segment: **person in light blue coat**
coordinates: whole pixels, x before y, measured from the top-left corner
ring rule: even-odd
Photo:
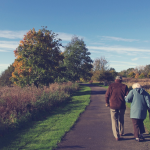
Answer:
[[[134,136],[136,141],[140,141],[140,139],[141,139],[145,140],[143,136],[143,133],[145,133],[145,130],[143,122],[146,117],[148,108],[150,108],[150,95],[143,89],[139,83],[136,83],[132,85],[133,91],[132,89],[126,97],[125,96],[125,101],[131,103],[130,117],[132,120],[134,131]]]

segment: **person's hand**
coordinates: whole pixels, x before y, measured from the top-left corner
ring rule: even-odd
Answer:
[[[107,103],[104,105],[107,107],[109,107],[109,104]]]

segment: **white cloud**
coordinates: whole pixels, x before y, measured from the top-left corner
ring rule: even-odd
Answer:
[[[149,43],[150,41],[149,40],[145,40],[144,42]]]
[[[148,59],[149,59],[149,57],[143,57],[141,58]]]
[[[62,39],[64,41],[70,41],[73,36],[72,34],[63,33],[61,32],[57,32],[58,36],[58,38]]]
[[[28,31],[27,30],[17,31],[1,30],[0,31],[0,36],[1,38],[14,39],[22,39],[23,38],[23,34],[24,36]]]
[[[6,67],[10,66],[10,64],[0,64],[0,67]]]
[[[71,41],[72,37],[75,36],[76,36],[83,39],[84,37],[83,36],[79,36],[71,34],[60,32],[55,32],[58,34],[58,38],[62,39],[62,41]]]
[[[0,64],[0,76],[1,74],[1,73],[7,69],[10,65],[11,64]]]
[[[105,43],[99,42],[94,42],[89,44],[93,45],[105,45]]]
[[[101,36],[103,40],[108,40],[121,41],[127,42],[140,41],[136,39],[127,39],[119,37],[115,37],[107,36]]]
[[[87,46],[88,49],[97,50],[114,51],[112,52],[116,51],[117,52],[150,52],[150,49],[143,49],[131,47],[127,47],[115,46],[106,46],[108,47],[102,46]]]
[[[0,41],[0,49],[4,51],[7,50],[13,50],[17,48],[19,44],[19,42],[17,41]]]
[[[129,65],[133,65],[131,66],[136,65],[138,64],[129,62],[118,61],[111,61],[109,62],[117,63],[119,65],[124,64]]]
[[[111,63],[110,62],[110,67],[116,68],[114,69],[119,72],[121,72],[119,71],[125,70],[129,68],[136,68],[134,67],[138,66],[138,64],[130,62],[116,61],[110,61]]]
[[[140,58],[134,58],[130,60],[135,61],[139,59]]]

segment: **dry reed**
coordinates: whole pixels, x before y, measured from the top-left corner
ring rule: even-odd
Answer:
[[[71,92],[77,90],[78,88],[78,84],[70,82],[66,82],[68,83],[64,83],[58,84],[59,83],[50,84],[49,87],[43,86],[45,87],[39,88],[34,87],[36,86],[27,86],[23,88],[17,86],[11,87],[0,87],[0,128],[3,126],[7,127],[13,125],[23,118],[24,117],[29,116],[32,112],[41,110],[45,110],[49,109],[55,105],[56,105],[64,101],[69,97]]]
[[[131,89],[133,84],[135,83],[139,83],[142,87],[143,88],[148,92],[150,93],[150,78],[141,79],[129,78],[123,78],[123,83],[125,84]]]

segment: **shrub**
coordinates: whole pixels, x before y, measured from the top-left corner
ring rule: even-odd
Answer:
[[[130,77],[134,78],[135,77],[135,73],[134,72],[130,72],[128,75],[128,77]]]
[[[142,73],[141,73],[138,78],[143,79],[141,78],[145,78],[145,75]]]
[[[90,84],[94,82],[92,81],[91,79],[89,82]]]
[[[138,72],[135,76],[135,78],[138,78],[139,77],[139,73]]]
[[[57,84],[59,83],[50,84],[48,87],[44,86],[40,88],[36,88],[35,86],[27,86],[23,88],[19,87],[20,86],[8,87],[1,87],[0,90],[0,130],[4,130],[8,127],[12,127],[16,126],[18,122],[19,122],[23,119],[26,119],[32,116],[32,114],[36,113],[40,111],[50,110],[53,107],[58,105],[67,100],[72,92],[78,89],[78,83],[66,82],[65,83]]]

